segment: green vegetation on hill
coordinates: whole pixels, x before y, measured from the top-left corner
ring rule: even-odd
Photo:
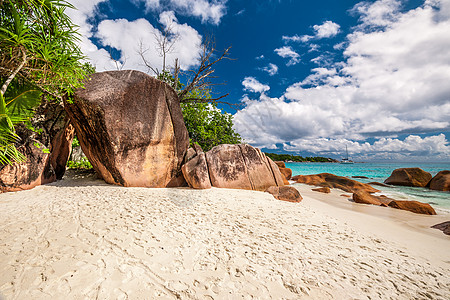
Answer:
[[[286,154],[265,153],[266,156],[270,158],[274,161],[283,161],[304,162],[336,162],[336,160],[330,158],[320,157],[305,157]]]

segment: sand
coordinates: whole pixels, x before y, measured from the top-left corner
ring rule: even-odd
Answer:
[[[82,178],[73,177],[31,190],[0,195],[0,294],[7,299],[269,299],[450,299],[450,237],[428,226],[450,219],[448,215],[420,216],[407,212],[350,203],[337,189],[328,195],[312,192],[309,186],[297,185],[305,199],[300,203],[289,203],[276,200],[268,193],[226,189],[194,190],[185,188],[167,189],[125,188],[108,185],[89,176]]]

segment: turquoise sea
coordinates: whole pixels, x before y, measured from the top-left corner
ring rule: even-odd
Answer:
[[[351,178],[364,183],[376,181],[383,182],[386,178],[390,176],[393,170],[399,168],[414,167],[418,167],[430,173],[434,176],[441,170],[450,170],[450,162],[448,163],[358,163],[350,164],[328,163],[286,163],[286,167],[291,168],[294,175],[306,175],[322,173],[331,173],[336,175],[349,177],[356,176],[364,176],[370,179]],[[426,188],[404,187],[399,186],[386,188],[386,187],[375,186],[375,188],[381,190],[383,194],[398,200],[415,200],[431,204],[436,209],[450,212],[450,192],[445,192],[433,191]]]

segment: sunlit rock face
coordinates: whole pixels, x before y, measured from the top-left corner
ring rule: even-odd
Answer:
[[[148,75],[138,71],[110,71],[92,74],[90,78],[85,85],[85,89],[77,89],[73,101],[65,101],[66,110],[75,128],[83,151],[93,166],[96,172],[108,183],[125,186],[158,187],[179,186],[185,183],[181,170],[181,165],[189,144],[189,139],[176,92],[168,85]]]

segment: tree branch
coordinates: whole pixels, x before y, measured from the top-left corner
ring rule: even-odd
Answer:
[[[23,68],[27,61],[27,56],[25,50],[21,49],[21,51],[23,55],[23,59],[22,61],[16,69],[8,78],[3,85],[0,91],[3,96],[8,87],[11,82],[15,77],[19,71]]]

